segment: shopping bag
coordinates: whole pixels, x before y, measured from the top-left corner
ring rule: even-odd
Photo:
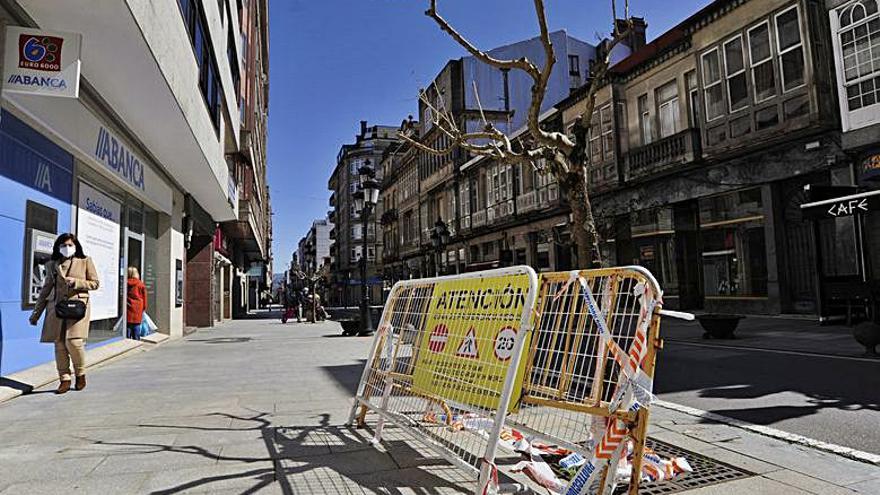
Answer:
[[[138,338],[143,338],[151,333],[145,317],[139,325],[136,328]]]
[[[158,327],[149,316],[145,311],[143,315],[142,323],[146,323],[146,324],[148,328],[148,333],[150,333],[154,332],[158,330]]]

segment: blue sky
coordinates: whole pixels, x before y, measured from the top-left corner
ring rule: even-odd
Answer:
[[[430,82],[446,61],[466,54],[423,13],[429,0],[269,0],[270,43],[270,76],[268,170],[273,210],[275,271],[283,271],[299,239],[306,233],[314,219],[324,217],[329,209],[327,183],[341,145],[353,141],[361,119],[374,124],[396,125],[417,110],[417,90]],[[536,36],[538,31],[531,0],[440,0],[439,11],[476,45],[486,49]],[[610,28],[610,0],[547,0],[550,29],[566,29],[569,34],[592,43]],[[706,0],[631,0],[632,15],[646,17],[649,41],[710,2]]]

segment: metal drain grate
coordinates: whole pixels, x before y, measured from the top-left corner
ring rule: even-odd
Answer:
[[[718,484],[752,476],[754,474],[717,461],[710,458],[663,442],[648,438],[647,445],[660,455],[664,457],[685,457],[694,471],[681,479],[670,481],[647,483],[642,484],[639,491],[640,495],[661,495],[681,492],[700,487]],[[625,493],[627,486],[615,490],[615,494]]]

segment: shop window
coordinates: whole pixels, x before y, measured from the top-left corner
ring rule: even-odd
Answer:
[[[675,244],[672,207],[637,211],[631,215],[630,232],[634,252],[633,263],[646,267],[656,276],[665,293],[669,295],[676,295],[678,291],[678,279],[675,261]]]
[[[822,275],[830,277],[854,276],[859,274],[857,255],[855,227],[853,215],[848,217],[830,218],[820,220],[818,224],[822,259]]]
[[[767,265],[761,188],[754,188],[700,200],[700,233],[702,244],[703,286],[706,297],[763,297],[767,295]]]

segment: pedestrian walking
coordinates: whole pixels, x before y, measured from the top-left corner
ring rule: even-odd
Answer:
[[[127,326],[127,338],[135,340],[141,340],[140,327],[143,322],[144,313],[147,308],[147,291],[136,267],[129,267],[127,270],[127,310],[126,314]]]
[[[99,284],[97,272],[91,259],[85,255],[81,245],[73,233],[60,234],[55,242],[50,260],[47,264],[46,275],[34,309],[30,317],[30,324],[36,325],[45,309],[49,307],[44,320],[40,341],[46,343],[54,343],[56,364],[60,380],[56,394],[66,393],[71,387],[70,364],[72,360],[76,381],[75,388],[80,391],[86,387],[84,342],[88,338],[90,321],[89,291],[98,290]]]

